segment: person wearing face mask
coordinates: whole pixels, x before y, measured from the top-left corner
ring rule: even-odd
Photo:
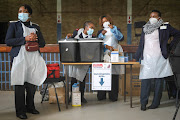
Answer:
[[[168,56],[169,55],[168,48],[168,41],[170,37],[173,37],[173,40],[171,42],[169,47],[171,48],[174,44],[180,37],[180,31],[179,31],[174,28],[167,22],[163,22],[162,18],[161,17],[161,12],[157,10],[152,10],[149,21],[143,26],[143,28],[140,41],[137,52],[136,51],[135,57],[136,61],[142,60],[141,61],[141,65],[139,79],[141,79],[141,93],[140,98],[141,106],[141,110],[144,111],[147,109],[146,106],[148,103],[148,99],[150,94],[151,88],[151,81],[154,81],[155,85],[154,96],[152,103],[148,108],[149,109],[155,109],[159,107],[162,95],[164,78],[170,76],[174,75],[173,74],[169,61]]]
[[[47,70],[45,62],[38,51],[29,52],[25,50],[25,45],[27,42],[34,41],[38,42],[40,48],[45,46],[45,42],[39,27],[38,25],[31,22],[30,19],[32,14],[32,10],[30,6],[25,4],[20,7],[18,13],[18,21],[14,21],[10,23],[6,36],[5,41],[7,45],[7,46],[11,46],[12,48],[10,52],[12,66],[11,73],[11,85],[15,85],[15,100],[16,116],[20,118],[21,119],[27,119],[27,117],[26,113],[37,114],[40,112],[35,109],[34,101],[34,97],[36,89],[36,86],[40,86],[43,83],[47,76]],[[25,89],[26,91],[26,98],[25,95]]]
[[[124,38],[123,34],[121,33],[119,28],[116,27],[118,26],[113,25],[113,22],[111,16],[107,15],[105,16],[101,16],[99,19],[99,23],[102,28],[103,26],[103,29],[99,31],[98,32],[97,36],[105,41],[104,42],[104,47],[105,47],[104,51],[104,55],[108,55],[111,51],[114,51],[114,49],[119,49],[120,52],[123,52],[122,48],[118,43],[118,41],[122,41]],[[110,92],[109,90],[109,99],[114,102],[118,100],[118,96],[119,80],[119,73],[121,74],[125,73],[122,71],[125,69],[121,69],[125,66],[113,66],[112,71],[112,87]],[[98,100],[102,100],[106,99],[106,91],[98,91],[98,92],[97,96]]]
[[[70,66],[69,69],[69,76],[72,77],[71,84],[71,92],[72,90],[72,85],[75,83],[77,83],[77,80],[80,81],[80,86],[81,98],[81,102],[83,103],[87,103],[87,101],[84,97],[85,82],[86,74],[89,68],[89,66],[87,65],[85,66]],[[74,34],[68,33],[70,34],[67,34],[66,38],[73,38],[77,39],[84,38],[84,39],[87,38],[95,38],[94,34],[93,36],[94,28],[94,23],[90,21],[86,21],[84,24],[84,27],[80,29],[76,29],[73,33]],[[71,102],[71,98],[72,98],[71,96],[69,101]]]

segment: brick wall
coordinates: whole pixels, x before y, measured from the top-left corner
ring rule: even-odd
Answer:
[[[0,22],[3,21],[17,20],[17,16],[19,7],[24,4],[27,4],[31,6],[33,11],[32,17],[31,20],[33,22],[39,24],[40,27],[43,35],[47,43],[57,43],[57,37],[56,30],[57,32],[56,19],[56,15],[57,15],[56,11],[56,7],[57,5],[56,0],[0,0]]]
[[[95,34],[97,34],[97,31],[101,29],[98,24],[98,20],[99,16],[109,13],[112,17],[114,22],[121,30],[125,37],[125,40],[121,44],[126,44],[127,34],[127,17],[126,19],[127,11],[127,0],[62,0],[62,38],[64,38],[67,33],[71,33],[77,28],[81,28],[85,20],[90,20],[94,22],[96,27]],[[32,21],[40,25],[43,35],[47,43],[55,43],[57,42],[56,38],[57,34],[56,18],[56,8],[57,4],[56,0],[0,0],[0,22],[6,22],[10,20],[17,20],[17,12],[20,5],[25,3],[30,5],[32,7],[33,11]],[[159,9],[162,13],[162,17],[164,21],[169,21],[172,26],[180,30],[180,0],[133,0],[133,24],[135,20],[136,21],[148,21],[150,13],[152,9]],[[134,29],[132,24],[132,43],[135,44]]]

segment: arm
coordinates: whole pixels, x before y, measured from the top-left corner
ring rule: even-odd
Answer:
[[[97,37],[103,39],[105,38],[105,35],[102,34],[102,31],[104,30],[100,30],[99,32],[98,30]],[[104,48],[106,48],[106,44],[104,44]]]
[[[180,42],[180,31],[178,30],[177,30],[170,25],[167,27],[169,28],[169,32],[170,36],[169,37],[173,36],[173,39],[170,44],[170,48],[172,48],[174,44],[178,42],[179,40]]]
[[[101,32],[98,36],[98,38],[104,39],[105,38],[105,34],[104,36]]]
[[[73,33],[72,37],[70,38],[74,38],[78,33],[78,30],[74,30]]]
[[[76,30],[74,30],[73,34],[69,33],[66,35],[66,39],[70,38],[74,38],[77,34],[78,32],[77,28]]]
[[[124,38],[123,34],[119,31],[121,30],[117,30],[119,29],[114,25],[113,24],[113,29],[112,27],[111,31],[116,38],[117,40],[122,41]]]
[[[16,29],[15,23],[10,23],[9,28],[8,28],[5,40],[5,42],[7,45],[8,46],[20,46],[25,44],[26,43],[25,38],[26,37],[21,36],[23,37],[16,38],[15,35],[16,34],[15,27]]]
[[[40,28],[41,27],[37,26],[38,32],[37,30],[37,35],[38,39],[39,47],[44,47],[45,45],[46,44],[42,34],[40,30]]]
[[[143,39],[144,35],[143,31],[142,31],[139,45],[137,50],[135,54],[135,57],[136,61],[139,61],[140,57],[141,59],[141,54],[143,50],[143,41],[144,37]]]
[[[98,30],[97,37],[103,39],[105,38],[105,35],[102,34],[102,31],[104,30],[100,30],[99,32]]]

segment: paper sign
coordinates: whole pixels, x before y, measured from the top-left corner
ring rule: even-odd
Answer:
[[[110,63],[93,63],[92,66],[92,90],[100,90],[111,91],[111,80],[112,68],[112,64]]]

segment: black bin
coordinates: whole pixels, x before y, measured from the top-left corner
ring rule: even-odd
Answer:
[[[102,62],[103,60],[104,49],[103,40],[95,39],[82,39],[78,40],[80,52],[80,58],[81,62]]]
[[[64,39],[59,41],[58,40],[59,45],[60,55],[60,61],[63,62],[77,62],[81,61],[78,59],[80,59],[79,52],[79,45],[77,41],[78,40],[72,39]]]

